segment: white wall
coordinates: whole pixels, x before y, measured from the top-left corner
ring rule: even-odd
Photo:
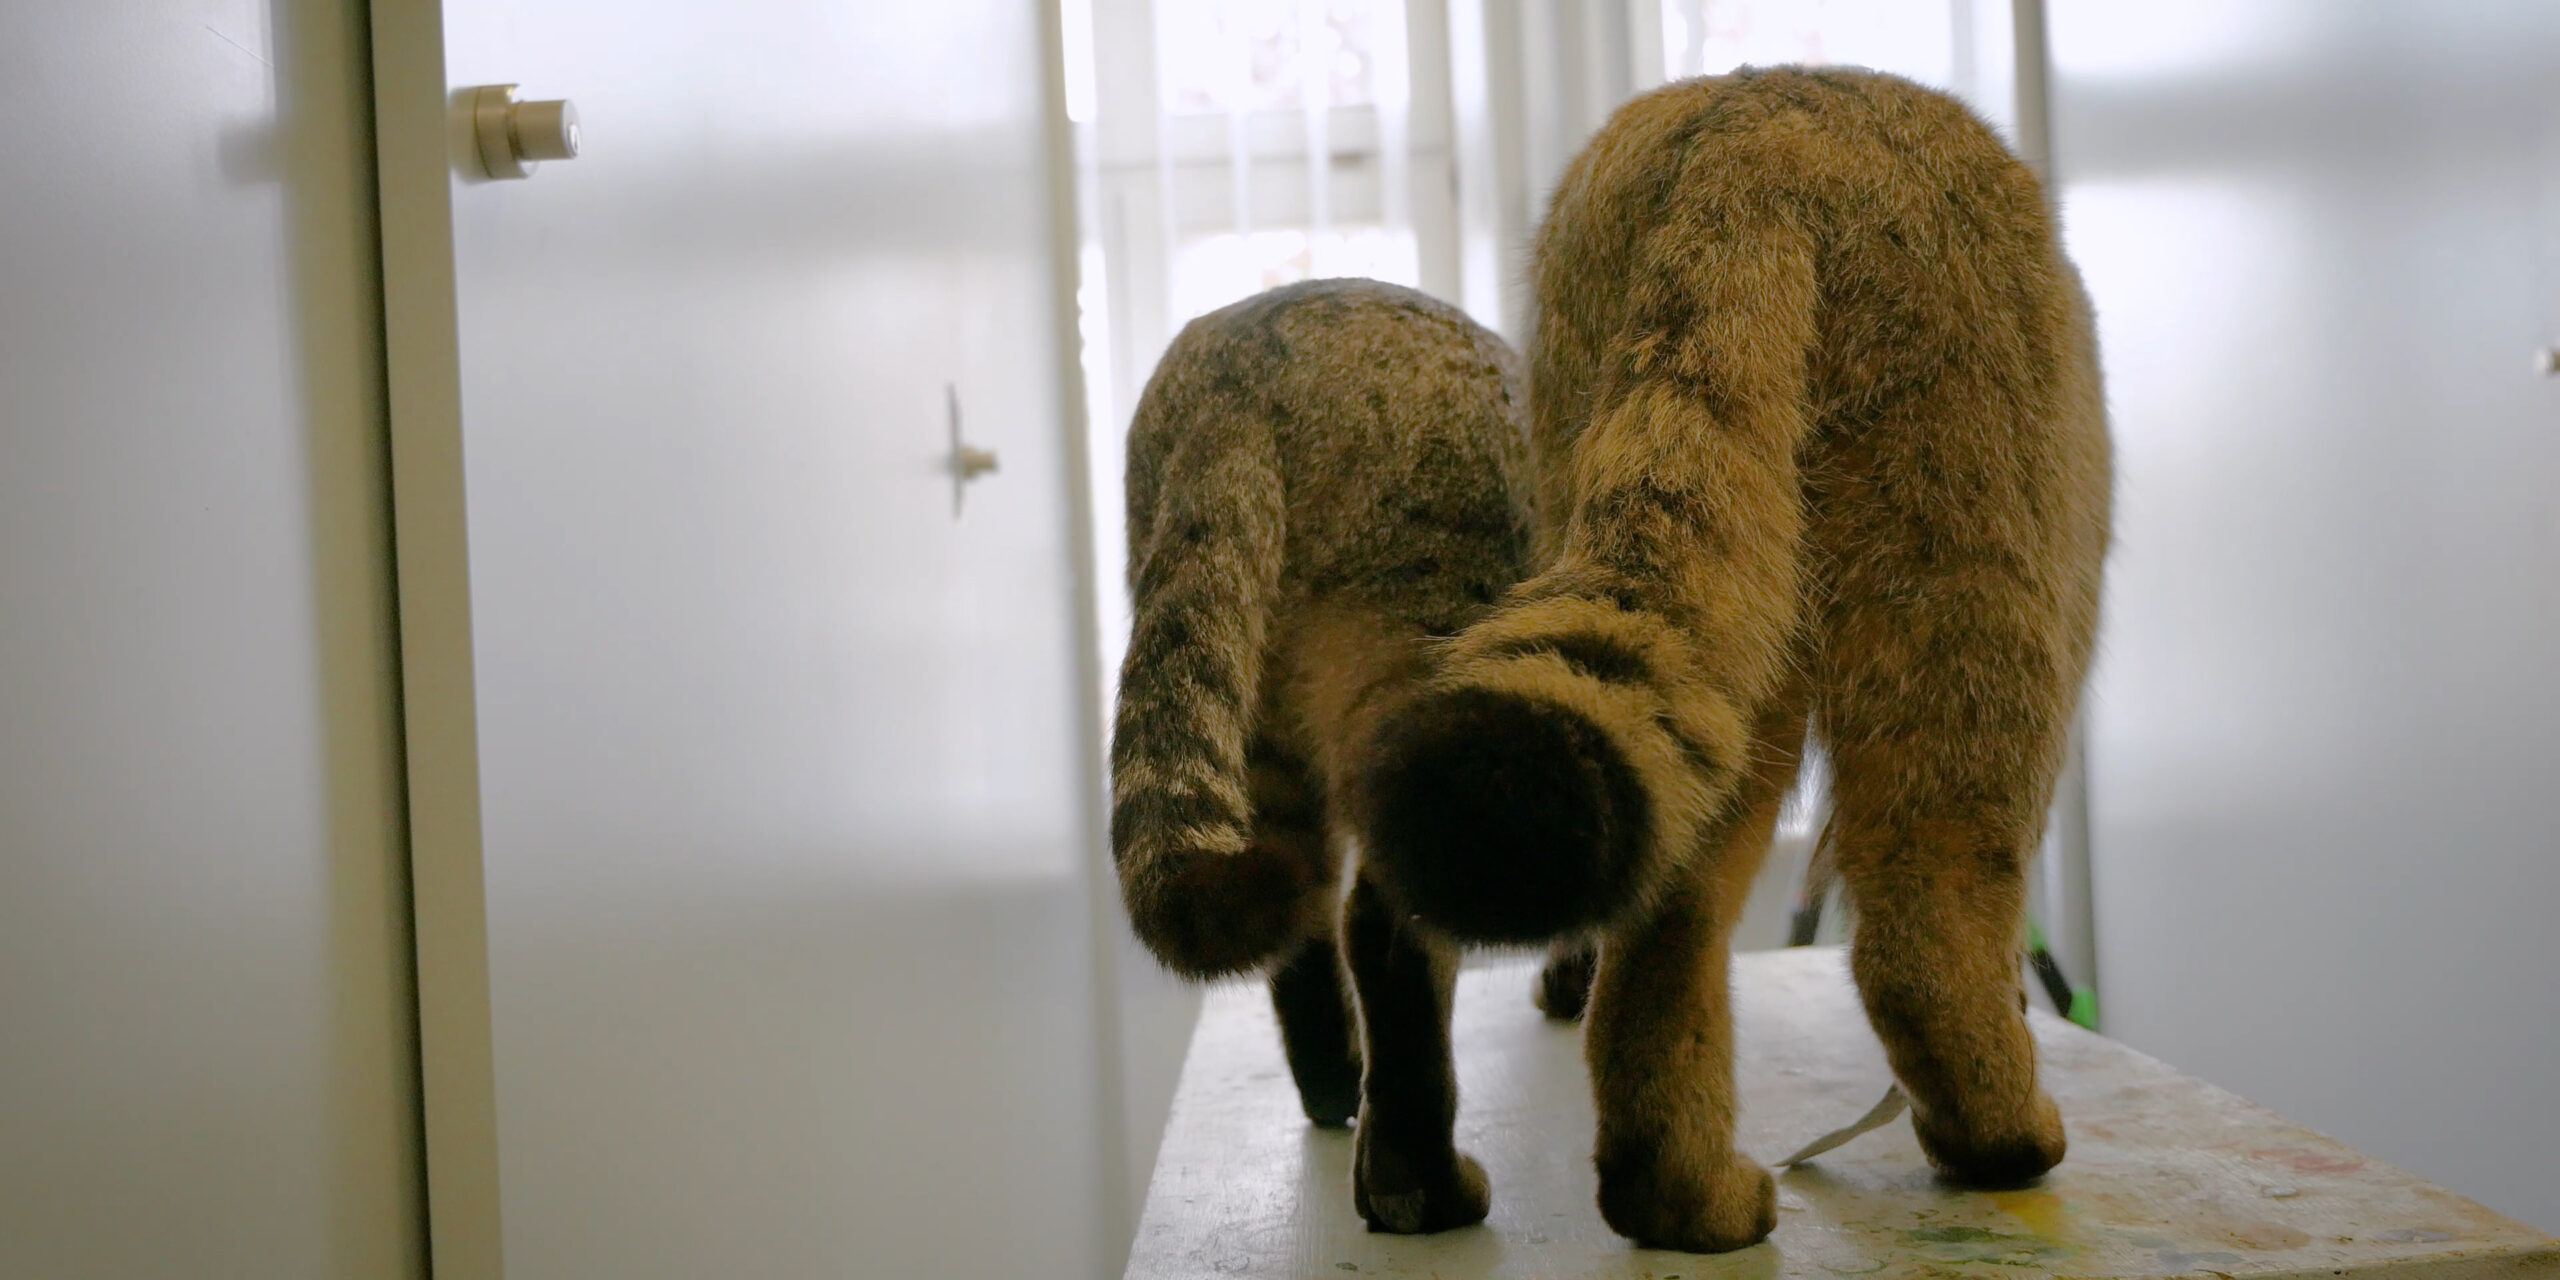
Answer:
[[[361,0],[41,1],[12,6],[0,63],[0,420],[0,1276],[375,1277],[421,1272],[368,120]]]
[[[2560,19],[2548,5],[2190,1],[2137,7],[2072,0],[2051,5],[2053,140],[2068,233],[2099,310],[2119,458],[2119,533],[2088,723],[2099,977],[2106,1029],[2151,1052],[2533,1223],[2560,1228],[2560,1113],[2550,1084],[2560,1055],[2560,790],[2560,382],[2536,375],[2528,357],[2560,331]]]

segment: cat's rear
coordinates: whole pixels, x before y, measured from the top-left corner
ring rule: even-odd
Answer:
[[[1825,848],[1857,909],[1851,968],[1929,1157],[1950,1179],[2015,1187],[2057,1164],[2068,1145],[2020,1011],[2018,945],[2025,887],[2092,645],[2109,521],[2108,450],[2089,313],[2034,173],[1957,99],[1890,76],[1841,68],[1767,68],[1671,85],[1622,105],[1560,179],[1537,248],[1533,418],[1551,546],[1538,575],[1444,648],[1433,686],[1390,724],[1357,795],[1365,859],[1412,914],[1470,941],[1601,938],[1585,1031],[1598,1120],[1595,1161],[1604,1218],[1648,1246],[1721,1251],[1758,1241],[1777,1220],[1772,1178],[1734,1146],[1725,944],[1811,733],[1831,764]]]
[[[1172,344],[1144,393],[1129,440],[1127,494],[1134,631],[1122,674],[1114,742],[1112,844],[1124,900],[1137,936],[1172,970],[1197,979],[1267,967],[1288,1059],[1306,1114],[1320,1125],[1362,1120],[1355,1142],[1354,1204],[1385,1230],[1434,1230],[1482,1219],[1487,1204],[1482,1174],[1448,1143],[1455,1094],[1445,1035],[1455,951],[1413,930],[1365,876],[1344,877],[1336,815],[1376,718],[1422,682],[1432,641],[1472,623],[1526,572],[1532,530],[1523,401],[1515,359],[1495,336],[1428,296],[1376,282],[1333,280],[1278,289],[1195,320]],[[1346,978],[1359,992],[1356,1026]]]
[[[1172,970],[1199,979],[1261,967],[1325,926],[1339,885],[1328,820],[1341,743],[1384,687],[1414,677],[1423,641],[1468,623],[1525,573],[1530,533],[1523,398],[1512,353],[1456,309],[1409,289],[1363,280],[1322,280],[1279,288],[1196,319],[1174,340],[1144,392],[1128,440],[1129,583],[1136,616],[1121,681],[1113,751],[1113,853],[1136,934]]]

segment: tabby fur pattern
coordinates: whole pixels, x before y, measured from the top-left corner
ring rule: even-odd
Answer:
[[[2023,1018],[2018,959],[2026,862],[2038,845],[2092,644],[2110,513],[2109,455],[2089,310],[2035,175],[1955,99],[1885,74],[1773,67],[1673,84],[1625,104],[1568,167],[1535,246],[1531,432],[1543,514],[1538,573],[1436,652],[1425,688],[1376,722],[1348,799],[1378,891],[1443,938],[1468,942],[1598,944],[1584,1039],[1598,1109],[1599,1209],[1616,1231],[1648,1246],[1720,1252],[1761,1240],[1775,1224],[1771,1176],[1735,1146],[1726,942],[1811,732],[1831,760],[1831,815],[1823,838],[1857,912],[1850,967],[1933,1162],[1952,1180],[1995,1187],[2032,1180],[2063,1158],[2066,1141]],[[1401,1153],[1418,1168],[1455,1165],[1445,1129]],[[1541,992],[1548,1008],[1576,1012],[1570,979]],[[1474,1188],[1430,1186],[1464,1209]]]
[[[1343,796],[1381,709],[1406,703],[1429,674],[1428,646],[1481,618],[1530,568],[1533,499],[1519,361],[1501,340],[1451,307],[1414,291],[1370,281],[1324,280],[1279,288],[1194,320],[1172,343],[1142,395],[1127,445],[1127,515],[1135,625],[1121,677],[1112,755],[1112,846],[1124,903],[1138,938],[1172,971],[1201,979],[1267,968],[1291,1066],[1308,1116],[1326,1125],[1361,1117],[1354,1194],[1364,1214],[1397,1230],[1433,1230],[1480,1219],[1487,1208],[1482,1173],[1449,1149],[1456,1091],[1446,1043],[1455,947],[1386,907],[1371,880],[1346,868]]]

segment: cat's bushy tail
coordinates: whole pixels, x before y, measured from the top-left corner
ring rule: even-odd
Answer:
[[[1750,207],[1700,210],[1699,226],[1681,226],[1596,269],[1588,244],[1558,243],[1556,225],[1576,226],[1563,193],[1540,251],[1541,343],[1572,342],[1594,314],[1620,316],[1597,341],[1595,387],[1544,385],[1532,393],[1565,401],[1588,393],[1587,420],[1566,448],[1541,440],[1553,529],[1551,563],[1444,647],[1432,686],[1381,723],[1353,792],[1365,860],[1409,908],[1454,937],[1481,942],[1531,942],[1610,925],[1659,895],[1741,778],[1757,706],[1785,673],[1800,611],[1797,562],[1804,517],[1795,453],[1810,424],[1806,377],[1817,303],[1814,249],[1807,235]],[[1541,371],[1575,364],[1542,351]]]
[[[1252,969],[1272,959],[1302,932],[1307,896],[1319,889],[1324,867],[1300,842],[1256,841],[1248,757],[1261,690],[1263,657],[1285,549],[1285,506],[1272,440],[1266,430],[1192,432],[1171,444],[1151,502],[1133,506],[1131,560],[1134,625],[1120,680],[1112,753],[1111,843],[1123,899],[1136,935],[1163,964],[1186,977],[1208,978]]]

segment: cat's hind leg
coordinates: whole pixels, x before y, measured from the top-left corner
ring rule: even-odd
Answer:
[[[1645,1246],[1717,1253],[1747,1246],[1765,1237],[1775,1224],[1775,1192],[1770,1174],[1733,1146],[1734,1102],[1728,966],[1729,935],[1769,844],[1781,803],[1798,767],[1805,720],[1802,698],[1794,695],[1759,717],[1745,777],[1669,894],[1643,920],[1615,932],[1604,943],[1591,1000],[1585,1044],[1598,1116],[1599,1209],[1611,1228]]]
[[[1435,1232],[1480,1223],[1490,1210],[1490,1190],[1481,1166],[1453,1145],[1458,1092],[1448,1032],[1458,957],[1456,946],[1427,932],[1413,916],[1392,906],[1365,875],[1355,881],[1343,910],[1342,950],[1358,996],[1364,1068],[1354,1170],[1354,1204],[1372,1230],[1406,1234]]]
[[[1581,1019],[1587,1006],[1598,962],[1598,944],[1586,937],[1575,937],[1552,944],[1533,991],[1533,1000],[1542,1013],[1552,1020],[1571,1022]]]
[[[1258,737],[1248,752],[1248,785],[1254,815],[1250,846],[1265,855],[1305,869],[1295,902],[1289,905],[1299,940],[1283,950],[1267,978],[1288,1064],[1306,1116],[1317,1125],[1334,1128],[1348,1124],[1357,1110],[1360,1067],[1354,1027],[1334,935],[1340,897],[1340,859],[1329,827],[1324,787],[1306,762],[1269,737]]]
[[[1350,1124],[1358,1112],[1361,1068],[1353,1014],[1344,985],[1337,945],[1330,931],[1307,940],[1270,975],[1269,984],[1288,1064],[1308,1120],[1321,1127],[1338,1128]]]
[[[1867,1013],[1912,1104],[1918,1138],[1933,1164],[1955,1181],[1984,1186],[2016,1185],[2041,1175],[2064,1157],[2066,1136],[2054,1103],[2038,1086],[2035,1048],[2022,1013],[2020,947],[2027,861],[2037,847],[2077,688],[2078,660],[2052,628],[2031,625],[2035,611],[1948,585],[1917,595],[1934,603],[1931,617],[1882,618],[1884,610],[1835,630],[1821,716],[1833,770],[1827,834],[1856,911],[1851,964]]]
[[[1458,957],[1457,946],[1385,896],[1365,865],[1353,878],[1337,926],[1342,962],[1356,996],[1361,1074],[1354,1171],[1354,1204],[1373,1230],[1409,1234],[1441,1231],[1480,1222],[1489,1210],[1489,1190],[1481,1166],[1454,1147],[1457,1088],[1448,1033]],[[1344,778],[1355,773],[1375,719],[1400,704],[1426,669],[1425,626],[1400,612],[1355,603],[1312,610],[1302,623],[1290,664],[1291,697],[1321,774],[1333,779],[1328,804],[1338,814]],[[1367,843],[1367,834],[1346,830],[1345,837]]]

